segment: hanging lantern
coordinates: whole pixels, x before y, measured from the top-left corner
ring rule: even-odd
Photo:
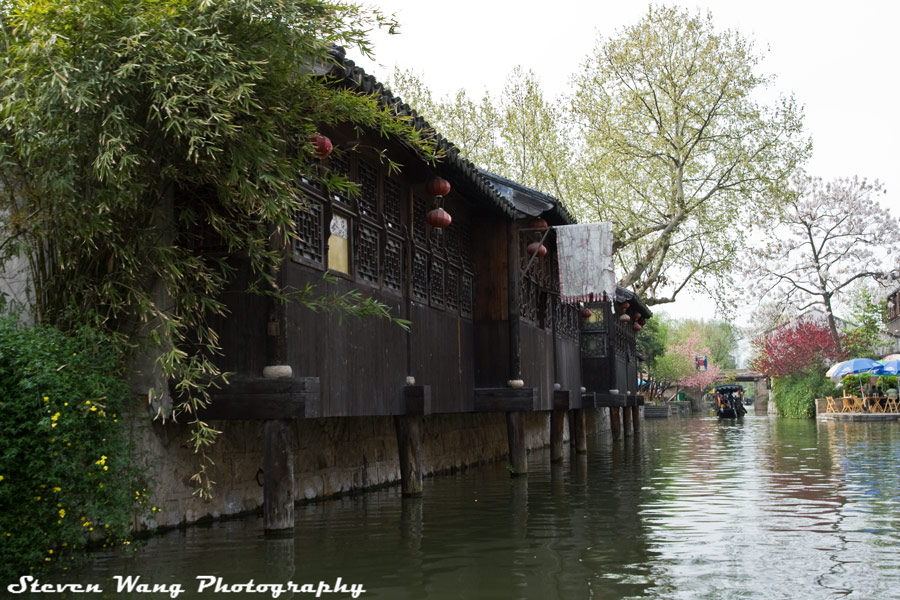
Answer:
[[[636,333],[637,332],[642,330],[642,326],[638,323],[637,322],[633,324],[633,329]]]
[[[451,189],[450,183],[446,180],[438,176],[434,178],[426,184],[426,191],[430,196],[437,197],[447,196]]]
[[[432,227],[438,229],[443,229],[450,225],[452,221],[451,215],[441,207],[438,207],[425,214],[426,222]]]
[[[329,138],[320,134],[315,134],[308,139],[314,146],[315,153],[321,158],[325,158],[330,155],[333,149],[333,144]]]
[[[549,225],[546,220],[540,217],[535,217],[530,223],[530,228],[535,230],[544,231],[548,229]]]
[[[582,309],[581,313],[581,317],[584,319],[589,319],[591,318],[593,314],[592,310],[586,307]]]
[[[544,245],[539,242],[533,242],[527,245],[527,250],[528,254],[540,258],[544,257],[548,251]]]
[[[626,313],[622,313],[618,318],[619,322],[626,323],[630,322],[631,321],[631,317]]]

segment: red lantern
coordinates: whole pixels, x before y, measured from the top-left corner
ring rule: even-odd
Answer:
[[[450,225],[452,221],[451,215],[441,207],[439,207],[429,211],[426,215],[426,221],[432,228],[443,229]]]
[[[531,255],[540,258],[544,257],[548,251],[544,245],[539,242],[533,242],[527,246],[527,252]]]
[[[321,158],[325,158],[331,154],[333,147],[331,140],[326,136],[319,134],[315,134],[308,139],[314,146],[315,153]]]
[[[626,323],[631,321],[630,317],[627,313],[623,313],[619,316],[618,320],[623,323]]]
[[[434,177],[426,186],[426,192],[433,197],[438,197],[445,196],[450,193],[451,188],[450,183],[446,180],[440,177]]]
[[[637,332],[642,330],[642,326],[638,323],[634,323],[633,325],[633,329],[636,333]]]
[[[546,220],[540,217],[535,217],[530,224],[530,228],[542,231],[544,231],[549,228],[549,226]]]
[[[581,312],[581,315],[583,319],[587,319],[591,318],[593,314],[590,308],[584,307]]]

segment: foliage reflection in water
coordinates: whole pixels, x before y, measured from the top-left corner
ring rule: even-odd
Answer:
[[[547,599],[610,598],[816,598],[831,597],[890,598],[900,587],[900,424],[892,423],[821,423],[750,416],[739,422],[700,418],[646,421],[640,437],[613,441],[607,436],[592,439],[588,456],[567,455],[563,464],[551,466],[547,450],[529,454],[530,476],[512,480],[501,463],[426,480],[424,498],[404,501],[396,488],[298,507],[296,536],[285,539],[263,539],[260,519],[251,518],[192,528],[154,538],[132,558],[103,553],[77,580],[101,584],[106,593],[90,597],[126,598],[115,592],[114,575],[141,576],[146,583],[183,585],[182,598],[217,597],[208,591],[198,595],[196,576],[218,576],[228,583],[332,583],[337,579],[366,588],[362,598],[524,598]],[[272,593],[222,595],[266,599]],[[284,594],[280,598],[311,598],[316,594]],[[165,594],[133,594],[135,598],[163,598]]]

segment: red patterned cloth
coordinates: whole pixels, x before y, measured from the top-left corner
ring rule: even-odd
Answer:
[[[566,303],[589,302],[615,298],[616,282],[613,265],[612,244],[613,239],[611,222],[603,222],[562,226],[555,227],[559,266],[561,300]]]

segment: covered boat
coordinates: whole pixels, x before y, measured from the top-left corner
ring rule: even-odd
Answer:
[[[742,386],[738,385],[722,385],[715,388],[714,403],[718,417],[724,419],[731,419],[740,418],[746,414],[746,410],[743,403],[744,397],[744,390]]]

